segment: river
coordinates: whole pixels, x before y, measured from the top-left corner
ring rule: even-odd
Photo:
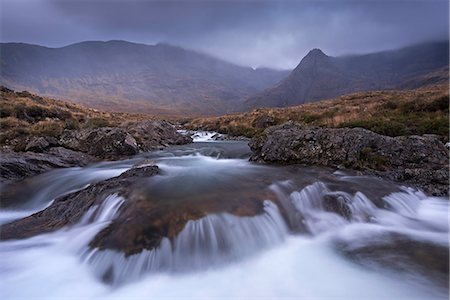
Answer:
[[[216,202],[247,195],[264,198],[264,212],[258,216],[240,217],[225,213],[211,215],[188,223],[175,239],[164,241],[159,248],[126,258],[120,253],[92,251],[87,246],[91,238],[114,219],[126,199],[113,195],[107,197],[93,219],[86,215],[77,225],[26,239],[0,242],[0,299],[266,299],[282,298],[297,299],[448,299],[448,217],[449,201],[445,198],[431,197],[418,190],[378,179],[326,168],[262,165],[249,162],[250,151],[245,141],[212,141],[209,134],[200,134],[194,143],[139,155],[127,160],[98,163],[89,167],[54,170],[27,180],[17,193],[16,202],[4,204],[0,212],[0,220],[3,224],[32,214],[50,205],[55,198],[83,188],[98,181],[113,177],[144,161],[158,165],[163,173],[149,179],[145,191],[155,197],[178,204],[208,196]],[[346,216],[329,209],[327,199],[337,199],[345,208]],[[111,282],[101,281],[101,274],[112,265],[118,270]]]

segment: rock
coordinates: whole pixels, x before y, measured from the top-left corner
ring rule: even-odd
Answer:
[[[128,132],[121,128],[103,127],[102,128],[90,129],[86,129],[79,131],[65,131],[60,139],[60,142],[64,147],[78,151],[84,152],[90,155],[103,159],[117,159],[123,157],[137,154],[139,150],[136,140]]]
[[[381,135],[362,128],[324,128],[308,127],[295,123],[289,122],[282,125],[268,128],[260,135],[252,139],[249,145],[253,153],[251,160],[275,163],[315,165],[362,170],[365,174],[378,176],[415,185],[433,195],[448,195],[448,151],[438,137],[433,135],[390,137]]]
[[[160,173],[158,166],[146,166],[130,169],[117,177],[102,181],[92,185],[80,191],[58,198],[47,208],[28,217],[2,226],[2,232],[0,239],[19,239],[57,230],[63,227],[76,224],[89,209],[95,205],[100,205],[109,195],[114,194],[124,197],[125,201],[114,220],[105,228],[96,235],[90,243],[90,248],[109,249],[123,252],[127,255],[138,253],[146,249],[152,249],[158,246],[164,237],[172,238],[178,234],[189,220],[195,220],[212,213],[220,213],[225,212],[240,216],[254,216],[263,212],[263,199],[268,199],[260,195],[246,194],[239,197],[228,197],[227,190],[215,192],[208,192],[194,196],[184,196],[182,202],[175,199],[161,199],[152,192],[151,184],[147,184],[153,179],[151,177]],[[227,197],[228,201],[223,201],[223,197]]]
[[[45,153],[24,152],[20,153],[16,152],[2,152],[0,156],[0,181],[12,181],[21,180],[27,177],[34,176],[45,172],[55,168],[64,168],[78,166],[85,166],[91,162],[96,161],[93,157],[85,154],[60,147],[52,148]]]
[[[175,126],[165,121],[144,121],[142,122],[132,123],[128,124],[125,128],[136,140],[141,151],[149,151],[162,148],[171,145],[178,145],[191,143],[194,140],[189,136],[183,135],[178,132]]]
[[[414,240],[405,235],[397,233],[385,233],[382,235],[378,234],[370,237],[370,240],[360,240],[356,243],[352,241],[339,240],[335,241],[335,247],[337,251],[354,262],[369,268],[375,268],[380,267],[393,269],[395,272],[411,274],[411,270],[413,270],[422,276],[444,287],[448,288],[449,276],[449,258],[448,247],[434,243],[418,240]]]
[[[55,147],[59,146],[59,143],[57,139],[53,137],[41,136],[34,136],[29,139],[25,148],[25,151],[30,151],[39,153],[51,147]]]

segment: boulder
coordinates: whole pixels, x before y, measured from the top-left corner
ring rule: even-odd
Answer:
[[[393,180],[409,183],[417,186],[434,195],[448,195],[448,151],[438,137],[433,135],[392,137],[384,136],[362,128],[325,128],[309,127],[291,122],[268,128],[261,134],[253,138],[249,144],[253,154],[250,160],[275,163],[315,165],[361,170],[370,175],[381,176]]]
[[[144,122],[139,122],[127,124],[125,128],[136,140],[141,151],[149,151],[162,148],[171,145],[179,145],[191,143],[194,140],[189,136],[183,135],[178,132],[177,131],[175,126],[165,121],[142,121]]]
[[[102,250],[109,249],[123,252],[127,255],[138,253],[146,249],[150,250],[158,246],[164,237],[173,238],[181,231],[189,220],[196,220],[212,213],[220,213],[225,212],[240,216],[253,216],[263,213],[263,201],[266,197],[259,195],[243,195],[239,197],[227,197],[228,201],[223,201],[224,192],[206,193],[200,195],[184,197],[181,202],[174,199],[161,199],[151,191],[151,177],[160,173],[158,166],[146,166],[130,169],[119,176],[96,183],[82,190],[58,198],[47,208],[30,216],[2,226],[2,233],[0,237],[1,240],[27,238],[36,235],[57,230],[69,226],[77,224],[90,208],[96,205],[100,206],[107,197],[113,194],[123,197],[125,201],[112,222],[91,240],[90,247]]]
[[[46,153],[24,152],[2,152],[0,156],[0,181],[13,181],[25,179],[27,177],[34,176],[45,172],[55,168],[63,168],[79,166],[84,166],[96,160],[91,156],[80,152],[74,151],[60,147],[50,148]]]
[[[370,240],[347,241],[338,239],[334,241],[334,245],[337,251],[352,261],[365,267],[376,269],[380,267],[392,269],[397,273],[402,273],[410,275],[413,269],[419,275],[440,285],[448,289],[449,277],[449,256],[448,247],[435,243],[419,240],[412,239],[406,235],[398,233],[378,233],[370,237]]]
[[[33,136],[27,141],[27,145],[25,147],[25,151],[28,151],[40,153],[52,147],[56,147],[60,145],[57,139],[53,137],[41,136]]]
[[[121,128],[103,127],[102,128],[90,129],[84,129],[80,131],[65,131],[60,139],[60,142],[64,147],[78,151],[84,152],[90,155],[103,159],[116,159],[137,154],[139,150],[136,140],[128,132]]]

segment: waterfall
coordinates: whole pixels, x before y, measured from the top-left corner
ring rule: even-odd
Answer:
[[[251,217],[240,217],[225,213],[209,215],[197,220],[188,221],[182,231],[173,239],[163,238],[158,248],[141,252],[127,257],[123,253],[111,250],[104,250],[85,248],[82,256],[84,261],[93,267],[94,272],[100,277],[114,284],[135,280],[148,272],[181,272],[205,269],[239,260],[266,248],[279,244],[284,240],[288,233],[287,227],[276,205],[269,201],[264,201],[264,210],[262,214]],[[117,201],[113,204],[109,204],[98,214],[94,222],[104,222],[103,215],[114,210],[119,205]],[[87,212],[87,218],[92,218],[92,212]],[[81,221],[85,222],[86,218]]]

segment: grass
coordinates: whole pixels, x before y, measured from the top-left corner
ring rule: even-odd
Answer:
[[[314,126],[338,128],[343,127],[362,127],[381,134],[391,136],[433,134],[440,135],[444,141],[448,141],[449,129],[448,117],[449,113],[449,97],[448,86],[442,85],[413,90],[403,91],[385,91],[365,92],[352,94],[333,99],[286,108],[272,108],[256,109],[250,112],[207,118],[197,118],[185,121],[185,126],[191,129],[212,130],[233,135],[242,135],[250,137],[263,131],[266,127],[256,126],[257,120],[268,116],[274,122],[268,122],[267,126],[277,125],[289,121],[293,121]]]
[[[85,128],[96,128],[110,126],[121,126],[122,123],[129,121],[139,121],[152,119],[156,119],[155,117],[143,114],[104,112],[89,108],[73,103],[37,96],[26,91],[20,92],[15,92],[2,87],[0,101],[0,142],[2,147],[9,147],[16,148],[17,145],[23,145],[27,138],[32,135],[45,136],[60,137],[64,130],[73,130]]]

